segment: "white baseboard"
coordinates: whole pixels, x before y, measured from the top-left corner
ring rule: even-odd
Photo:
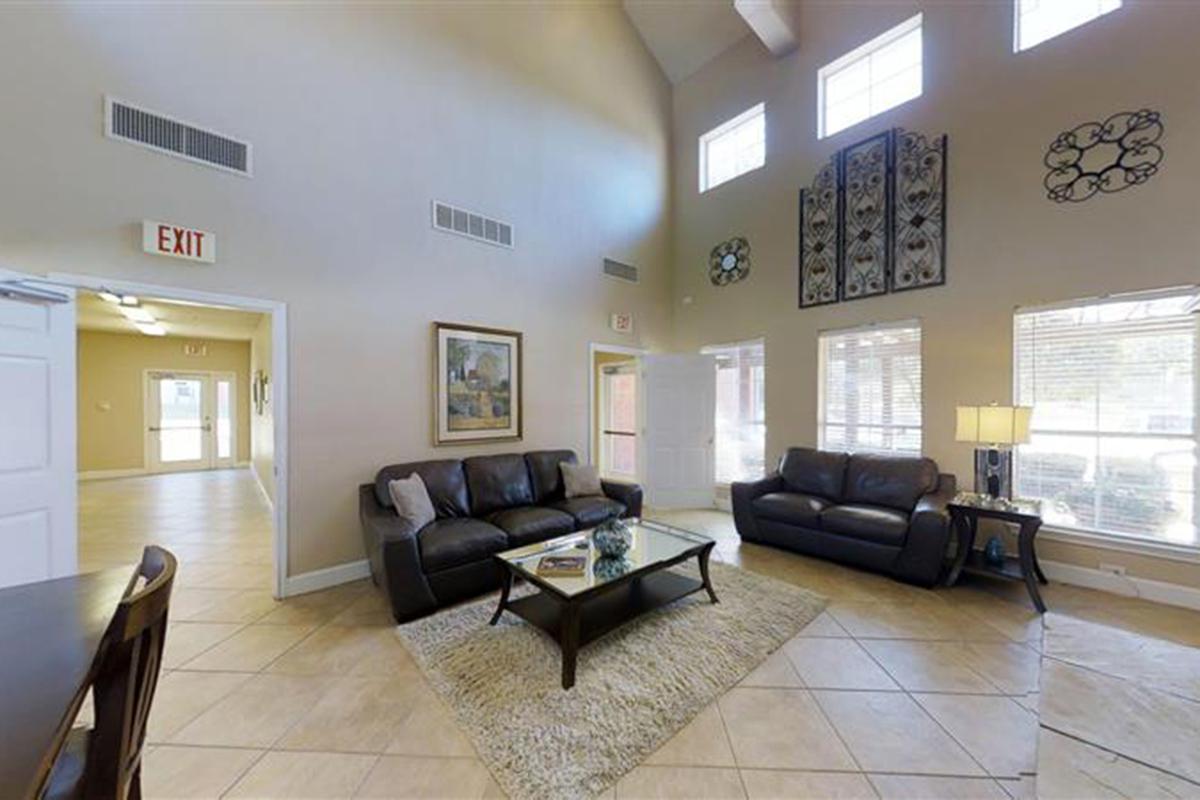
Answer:
[[[78,481],[85,481],[104,480],[121,478],[141,476],[148,474],[144,468],[131,468],[127,469],[120,469],[100,470],[82,471],[77,474]]]
[[[1064,583],[1191,609],[1200,610],[1200,589],[1186,586],[1127,575],[1123,576],[1091,568],[1060,562],[1041,560],[1041,565],[1048,578]]]
[[[336,586],[369,577],[370,573],[369,563],[366,559],[291,576],[285,578],[284,597],[308,593]]]

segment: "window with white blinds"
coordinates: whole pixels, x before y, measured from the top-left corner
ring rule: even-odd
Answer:
[[[715,356],[716,368],[716,408],[714,454],[716,484],[726,484],[734,481],[755,480],[765,475],[765,373],[764,344],[762,339],[737,344],[707,347],[701,352]]]
[[[819,340],[820,388],[819,411],[819,446],[826,450],[919,454],[922,446],[922,386],[921,331],[919,322],[914,321],[901,324],[822,333]]]
[[[1192,290],[1120,297],[1060,307],[1017,311],[1014,322],[1015,402],[1033,407],[1030,444],[1019,446],[1016,458],[1016,493],[1045,500],[1047,521],[1063,527],[1196,546],[1197,435],[1196,420],[1197,292]]]

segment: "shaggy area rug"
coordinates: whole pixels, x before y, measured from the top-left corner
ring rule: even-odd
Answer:
[[[494,595],[397,628],[399,637],[452,710],[502,789],[512,798],[582,798],[597,795],[652,753],[707,705],[731,687],[821,612],[826,599],[794,586],[714,561],[709,569],[720,603],[712,606],[703,591],[641,617],[580,649],[575,688],[561,690],[561,654],[557,644],[541,631],[507,611],[495,628],[487,624],[498,600]]]

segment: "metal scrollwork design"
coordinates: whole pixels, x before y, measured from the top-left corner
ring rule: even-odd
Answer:
[[[897,129],[895,135],[895,193],[893,207],[893,253],[892,290],[897,291],[939,285],[945,282],[945,185],[946,135],[930,139],[919,133]]]
[[[822,167],[810,187],[800,191],[800,308],[838,302],[838,199],[839,191],[837,158],[835,157]]]
[[[742,280],[750,273],[750,246],[748,240],[743,237],[734,237],[714,247],[710,254],[709,263],[709,278],[714,286],[724,286]]]
[[[1059,202],[1081,202],[1100,192],[1113,193],[1147,181],[1156,174],[1163,156],[1163,150],[1157,143],[1164,131],[1160,113],[1146,109],[1133,112],[1124,112],[1112,115],[1102,123],[1089,122],[1057,135],[1043,161],[1050,169],[1043,182],[1050,199]]]

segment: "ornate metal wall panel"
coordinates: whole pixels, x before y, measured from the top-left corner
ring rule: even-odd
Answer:
[[[842,236],[842,246],[840,251],[841,299],[846,300],[885,294],[888,290],[888,280],[891,252],[889,214],[891,150],[891,130],[846,148],[842,153],[842,176],[843,194],[840,213]]]
[[[838,160],[836,154],[818,173],[811,187],[801,189],[799,230],[800,250],[800,293],[799,304],[801,308],[838,302],[839,297],[838,264],[839,203]]]
[[[945,280],[946,138],[944,134],[929,141],[923,134],[896,128],[895,139],[894,195],[892,217],[892,234],[893,250],[891,290],[898,291],[943,284]]]

